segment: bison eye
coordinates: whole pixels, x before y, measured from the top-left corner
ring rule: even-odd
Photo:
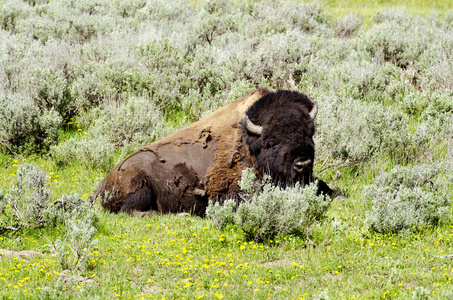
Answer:
[[[271,139],[267,141],[266,144],[266,148],[268,149],[275,148],[278,144],[276,140],[272,139]]]

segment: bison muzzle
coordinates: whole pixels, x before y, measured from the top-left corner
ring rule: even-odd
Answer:
[[[95,192],[93,199],[100,198],[103,207],[113,212],[125,211],[130,213],[134,211],[189,212],[203,216],[209,201],[222,201],[228,198],[238,198],[239,189],[238,182],[244,169],[252,167],[259,178],[268,173],[273,179],[274,183],[284,187],[293,185],[297,182],[307,184],[316,180],[312,175],[315,150],[313,138],[314,132],[314,122],[318,109],[317,102],[298,92],[281,90],[275,92],[265,89],[258,89],[165,138],[149,145],[141,148],[111,170]],[[318,193],[323,193],[333,198],[341,195],[338,191],[332,190],[323,181],[318,181]]]

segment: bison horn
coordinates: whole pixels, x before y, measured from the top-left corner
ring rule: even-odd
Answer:
[[[312,120],[314,120],[318,112],[318,105],[316,100],[314,99],[313,98],[312,103],[313,105],[311,111],[310,110],[309,115]]]
[[[242,117],[242,125],[246,127],[247,131],[256,135],[261,135],[263,130],[263,127],[255,124],[250,120],[246,114],[245,112]]]

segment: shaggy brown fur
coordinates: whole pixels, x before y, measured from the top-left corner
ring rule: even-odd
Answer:
[[[153,144],[143,147],[112,169],[101,183],[93,197],[100,197],[103,207],[113,212],[139,210],[157,210],[163,212],[171,212],[192,211],[197,214],[203,215],[209,199],[213,199],[231,194],[236,194],[239,190],[237,183],[241,177],[242,170],[248,167],[253,167],[252,160],[248,153],[247,148],[242,141],[240,124],[242,115],[250,106],[269,92],[265,89],[259,89],[237,100],[196,122]]]
[[[236,197],[239,191],[238,182],[244,169],[250,167],[254,168],[259,176],[268,171],[280,180],[299,181],[312,181],[311,172],[305,179],[288,173],[293,171],[294,159],[314,159],[313,121],[308,115],[314,104],[304,95],[295,92],[281,91],[275,93],[265,89],[258,89],[188,126],[161,140],[140,149],[112,169],[101,183],[93,198],[99,197],[104,208],[113,212],[124,211],[131,212],[135,210],[142,211],[153,210],[163,212],[191,212],[203,216],[209,200],[216,199],[223,200],[227,197]],[[266,126],[262,136],[250,135],[244,127],[242,119],[247,112],[252,121]],[[271,138],[282,142],[281,152],[266,149]],[[331,195],[335,193],[325,183],[320,182],[320,192]],[[285,116],[289,108],[291,113]]]

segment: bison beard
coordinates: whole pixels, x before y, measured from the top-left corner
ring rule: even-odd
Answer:
[[[92,199],[100,198],[103,207],[113,212],[123,211],[130,212],[136,211],[183,212],[191,212],[198,215],[203,215],[210,200],[222,201],[228,198],[238,198],[238,182],[244,169],[252,167],[259,178],[268,173],[279,186],[291,186],[298,182],[305,184],[315,181],[312,175],[314,156],[314,144],[313,140],[314,128],[313,120],[317,112],[317,103],[301,93],[281,90],[274,92],[264,89],[259,89],[235,101],[200,120],[159,141],[141,148],[111,170],[95,192]],[[338,191],[332,190],[324,182],[318,181],[318,192],[334,197],[341,195]]]

